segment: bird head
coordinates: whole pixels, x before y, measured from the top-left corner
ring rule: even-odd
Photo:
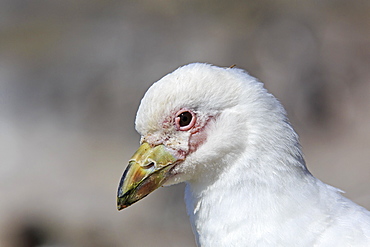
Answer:
[[[136,129],[141,136],[141,146],[131,158],[119,184],[117,199],[118,209],[122,209],[141,199],[159,187],[165,185],[171,185],[186,181],[209,180],[213,179],[237,159],[254,140],[253,135],[257,132],[263,118],[259,117],[267,115],[273,117],[276,103],[271,95],[267,93],[262,84],[242,70],[235,68],[222,68],[206,64],[196,63],[184,66],[165,76],[149,88],[142,100],[138,110],[135,123]],[[264,97],[270,100],[259,100]]]

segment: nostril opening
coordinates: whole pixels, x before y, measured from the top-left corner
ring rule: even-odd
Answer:
[[[145,169],[149,169],[153,167],[154,165],[155,167],[155,162],[151,161],[153,162],[149,162],[148,164],[141,166]]]

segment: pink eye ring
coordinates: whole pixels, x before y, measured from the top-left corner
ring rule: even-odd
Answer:
[[[192,111],[186,110],[180,110],[180,111],[176,113],[175,122],[176,126],[178,130],[185,131],[189,130],[194,126],[196,121],[196,117],[194,113]]]

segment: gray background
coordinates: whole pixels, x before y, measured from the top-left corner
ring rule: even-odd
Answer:
[[[139,144],[139,138],[134,129],[135,113],[141,98],[149,86],[164,75],[182,65],[198,61],[224,66],[235,64],[262,80],[270,91],[279,98],[286,108],[292,123],[300,136],[308,167],[313,174],[327,183],[345,190],[347,197],[370,209],[370,31],[370,1],[323,0],[317,1],[270,0],[250,1],[193,0],[183,1],[162,0],[156,1],[70,0],[55,1],[0,0],[0,246],[30,247],[37,246],[196,246],[183,201],[183,185],[159,189],[140,202],[121,212],[116,211],[116,191],[119,180],[128,160]]]

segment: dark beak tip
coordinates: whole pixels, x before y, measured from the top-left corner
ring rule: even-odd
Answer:
[[[117,205],[117,207],[118,211],[122,211],[120,210],[124,209],[130,205],[125,204],[121,202],[120,201],[119,199],[121,198],[118,198]]]
[[[132,203],[127,197],[123,196],[118,196],[117,199],[117,207],[118,211],[120,211],[126,208],[132,204]]]

